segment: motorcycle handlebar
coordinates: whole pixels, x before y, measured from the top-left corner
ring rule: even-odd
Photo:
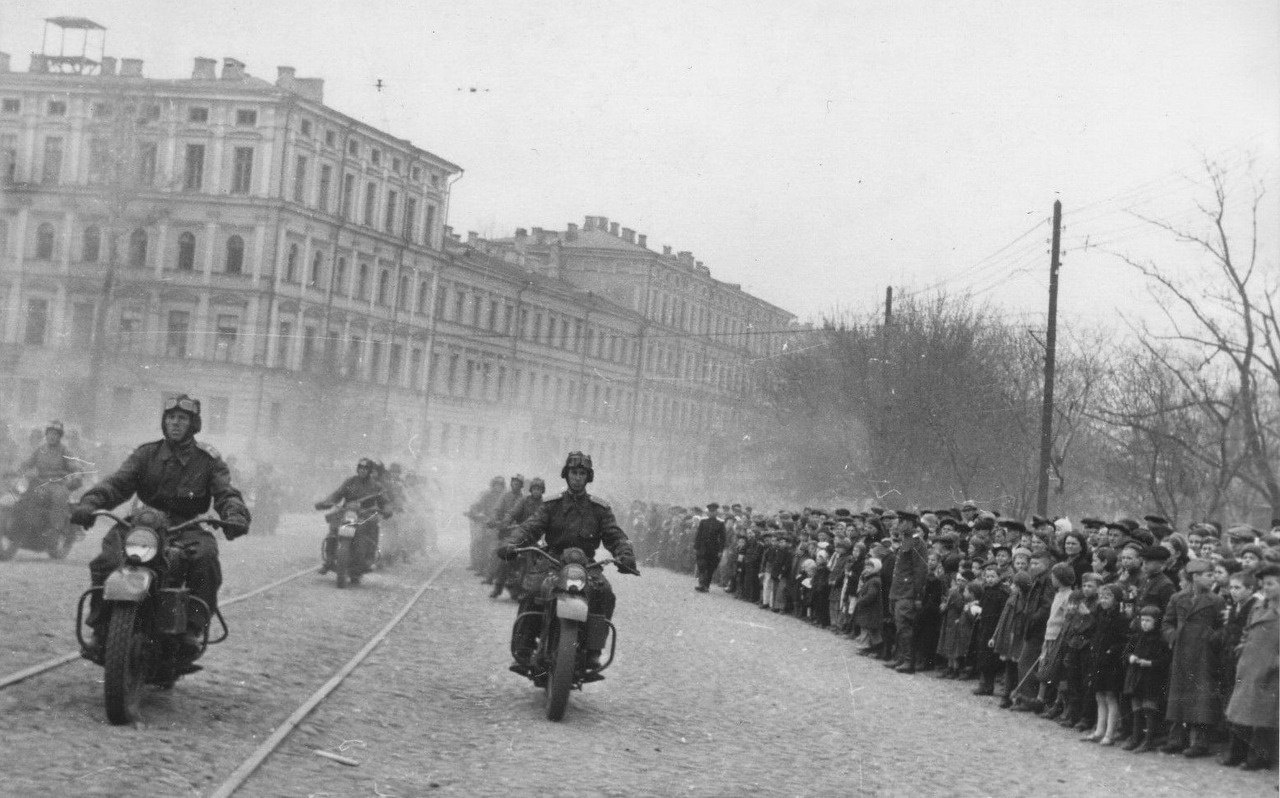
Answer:
[[[243,529],[245,525],[214,518],[195,518],[173,527],[169,527],[168,532],[173,533],[196,527],[202,524],[207,524],[224,529]],[[126,526],[132,526],[128,521],[107,510],[100,510],[92,512],[95,517],[99,516],[109,518],[118,524]]]
[[[639,575],[638,571],[634,571],[623,567],[616,559],[610,558],[599,561],[593,561],[585,564],[586,569],[603,569],[604,566],[612,564],[617,568],[619,572],[631,575]],[[514,549],[516,554],[525,553],[536,553],[546,558],[553,564],[558,567],[564,565],[561,561],[549,554],[546,550],[539,547],[522,547]]]

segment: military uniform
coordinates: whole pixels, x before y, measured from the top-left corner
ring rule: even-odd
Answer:
[[[26,472],[35,471],[35,476],[30,491],[32,504],[44,514],[44,529],[54,534],[60,534],[69,526],[69,493],[80,485],[80,479],[75,475],[79,470],[80,462],[65,445],[60,442],[52,445],[44,443],[37,447],[29,458],[21,464],[20,470]]]
[[[510,545],[518,548],[535,545],[540,540],[545,540],[547,552],[559,560],[566,548],[580,548],[589,560],[594,560],[594,554],[601,544],[617,559],[625,558],[634,561],[634,552],[627,536],[618,525],[609,504],[584,492],[576,495],[567,490],[559,496],[542,502],[531,516],[511,536]],[[589,611],[611,620],[616,604],[616,597],[601,568],[588,571],[592,589],[589,600]],[[516,632],[516,650],[531,648],[532,639],[537,635],[536,623],[525,623]],[[520,602],[519,613],[536,611],[537,594],[527,594]],[[530,569],[530,573],[546,573],[552,566],[541,557]]]
[[[228,467],[214,447],[191,439],[178,443],[163,439],[138,446],[115,473],[85,492],[80,500],[80,506],[93,509],[114,508],[136,494],[141,503],[165,513],[172,526],[187,521],[208,511],[211,504],[222,519],[248,526],[251,517],[239,490],[232,486]],[[222,581],[216,541],[211,533],[195,527],[179,534],[179,543],[186,549],[189,568],[186,581],[193,595],[203,600],[212,612],[217,607],[217,594]],[[100,587],[120,563],[120,536],[124,528],[116,526],[103,538],[102,551],[90,562],[91,582]],[[209,619],[204,609],[193,606],[188,615],[188,631],[198,635]],[[94,591],[88,621],[92,627],[100,621],[101,591]]]
[[[372,476],[365,478],[356,475],[347,478],[338,488],[320,503],[338,508],[349,502],[361,502],[361,517],[375,506],[378,511],[358,526],[353,543],[353,561],[350,566],[350,575],[357,578],[367,572],[377,553],[379,536],[379,515],[391,515],[391,503],[383,484]],[[325,554],[326,562],[332,560],[332,548],[342,516],[340,510],[326,516],[330,527],[330,535],[326,539]]]

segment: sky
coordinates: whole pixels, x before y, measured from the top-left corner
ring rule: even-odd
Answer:
[[[1250,179],[1269,188],[1260,235],[1263,266],[1275,273],[1280,165],[1280,5],[1271,0],[1038,3],[692,0],[440,3],[409,0],[179,3],[168,0],[9,0],[0,6],[0,47],[21,71],[41,45],[45,16],[84,15],[106,26],[107,55],[142,58],[147,77],[189,77],[194,57],[239,58],[251,74],[274,81],[278,64],[294,66],[299,76],[324,78],[326,104],[459,164],[466,172],[454,185],[449,222],[458,232],[507,237],[518,227],[559,229],[597,214],[647,235],[651,249],[690,250],[713,274],[807,320],[878,307],[889,285],[901,297],[967,291],[1031,325],[1044,324],[1049,270],[1049,220],[1055,199],[1064,207],[1060,310],[1063,323],[1095,327],[1159,312],[1117,252],[1194,272],[1201,262],[1134,214],[1191,224],[1205,187],[1203,160],[1221,163],[1244,189]]]

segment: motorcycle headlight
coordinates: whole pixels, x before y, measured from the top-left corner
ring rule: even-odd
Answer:
[[[344,523],[349,524],[353,524],[357,523],[358,519],[358,514],[354,510],[350,510],[345,512],[344,517]]]
[[[579,565],[571,564],[564,567],[562,574],[564,589],[571,590],[581,591],[585,590],[587,583],[587,573],[586,569]]]
[[[159,537],[155,531],[145,527],[135,527],[129,532],[125,542],[125,553],[127,558],[136,558],[137,561],[145,563],[150,561],[156,557],[159,551]]]

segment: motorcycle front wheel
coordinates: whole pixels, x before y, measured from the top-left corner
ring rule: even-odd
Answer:
[[[336,544],[334,557],[337,588],[345,588],[348,583],[352,553],[352,540],[347,538],[339,538]]]
[[[112,606],[107,635],[104,668],[104,695],[106,712],[109,722],[115,725],[123,725],[135,722],[140,718],[141,691],[147,671],[145,633],[141,628],[138,604],[123,603]]]
[[[560,721],[564,715],[572,686],[576,664],[578,641],[578,624],[564,619],[558,619],[558,628],[556,637],[554,658],[551,663],[546,683],[546,717],[552,721]]]
[[[68,532],[57,536],[48,546],[47,552],[52,559],[61,560],[67,557],[72,548],[75,539],[72,533]]]

